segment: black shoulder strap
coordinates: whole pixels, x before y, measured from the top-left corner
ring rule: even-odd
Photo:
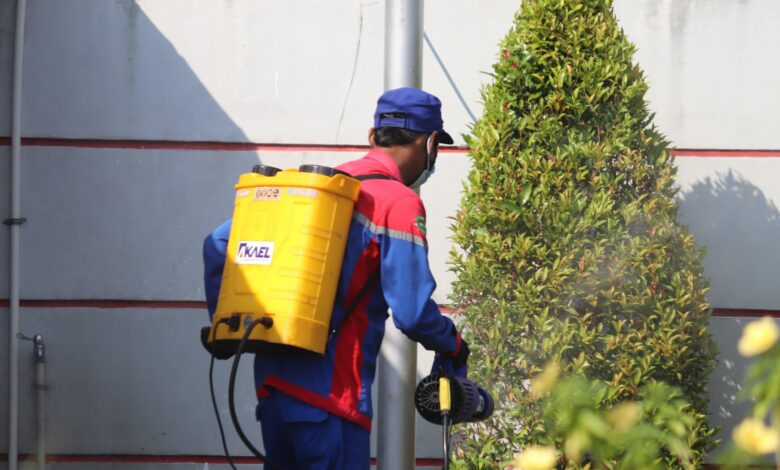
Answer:
[[[380,273],[379,266],[377,269],[371,273],[365,284],[361,288],[350,304],[345,306],[344,314],[340,323],[336,326],[332,327],[330,335],[328,339],[329,341],[335,335],[342,325],[344,325],[358,305],[367,297],[379,281]]]
[[[396,179],[388,175],[382,174],[367,174],[365,175],[360,175],[354,176],[354,178],[360,181],[370,180],[375,179],[394,180]]]
[[[338,326],[332,328],[330,337],[332,338],[340,327],[346,322],[358,305],[373,289],[379,280],[380,270],[378,269],[371,273],[365,284],[361,288],[350,304],[345,306],[344,316]],[[380,179],[385,180],[397,180],[391,176],[383,174],[365,174],[363,175],[355,175],[354,178],[360,181],[371,180],[376,180]]]
[[[345,306],[344,316],[338,326],[332,328],[330,337],[332,338],[341,326],[346,322],[358,305],[373,289],[379,279],[380,270],[378,269],[371,273],[365,284],[361,288],[350,304]],[[360,181],[381,179],[386,180],[396,180],[392,177],[384,174],[365,174],[363,175],[355,175],[354,178]]]

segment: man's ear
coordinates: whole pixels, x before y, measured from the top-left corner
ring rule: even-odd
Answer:
[[[374,128],[370,128],[368,135],[368,141],[371,148],[372,148],[376,147],[375,140],[375,130]]]

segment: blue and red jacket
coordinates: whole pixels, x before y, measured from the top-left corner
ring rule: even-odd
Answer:
[[[460,344],[460,338],[451,320],[443,316],[431,296],[436,286],[428,264],[424,206],[418,195],[402,183],[400,171],[394,160],[384,152],[374,149],[361,159],[337,167],[353,176],[375,174],[388,176],[393,179],[370,179],[362,182],[361,189],[353,214],[331,321],[333,325],[340,325],[335,335],[329,339],[324,356],[256,356],[254,367],[258,399],[262,399],[272,388],[314,407],[346,419],[370,430],[372,413],[371,388],[389,308],[395,325],[411,339],[420,343],[427,349],[452,354]],[[207,237],[204,244],[205,286],[208,308],[211,316],[215,311],[230,228],[229,220]],[[359,292],[369,281],[374,283],[366,295],[358,299]],[[357,305],[345,320],[345,306],[354,304],[357,299]]]

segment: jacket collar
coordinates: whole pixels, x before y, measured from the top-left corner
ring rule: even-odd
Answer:
[[[400,182],[403,182],[399,167],[395,160],[386,153],[377,149],[371,149],[367,155],[364,158],[373,162],[377,162],[371,167],[377,167],[376,169],[372,168],[372,173],[375,171],[392,177]]]

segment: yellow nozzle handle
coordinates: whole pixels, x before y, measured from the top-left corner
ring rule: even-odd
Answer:
[[[451,407],[451,397],[450,380],[446,377],[439,377],[439,398],[440,408],[441,412],[449,412]]]

